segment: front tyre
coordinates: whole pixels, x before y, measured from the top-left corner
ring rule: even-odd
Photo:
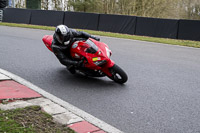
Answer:
[[[123,83],[127,82],[128,78],[126,73],[117,65],[116,64],[111,68],[109,69],[112,75],[110,78],[109,76],[109,78],[118,83],[123,84]]]

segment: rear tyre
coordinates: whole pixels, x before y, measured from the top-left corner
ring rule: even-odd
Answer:
[[[109,78],[118,83],[122,84],[126,82],[127,82],[128,78],[127,74],[117,65],[115,64],[111,69],[110,67],[110,71],[112,75],[113,76],[109,77]]]

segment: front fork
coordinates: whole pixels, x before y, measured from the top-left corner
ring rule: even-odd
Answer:
[[[110,68],[112,68],[114,65],[115,64],[114,61],[110,60],[109,59],[109,63],[108,61],[102,69],[102,73],[103,72],[108,76],[110,77],[114,74],[111,73]]]

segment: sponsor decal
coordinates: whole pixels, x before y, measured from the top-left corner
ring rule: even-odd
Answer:
[[[93,61],[97,61],[101,60],[101,57],[96,57],[92,58]]]

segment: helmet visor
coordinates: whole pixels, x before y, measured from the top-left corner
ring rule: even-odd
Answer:
[[[64,37],[61,35],[57,35],[56,33],[56,37],[59,43],[62,43],[64,41]]]

